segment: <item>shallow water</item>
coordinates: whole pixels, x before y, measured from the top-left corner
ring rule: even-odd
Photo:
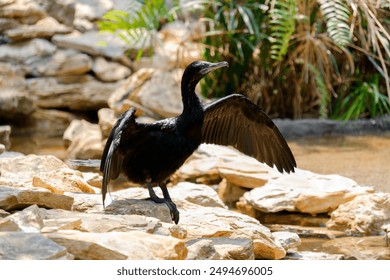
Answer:
[[[389,170],[390,152],[390,133],[379,135],[352,136],[313,138],[305,138],[288,142],[296,159],[298,167],[317,173],[324,174],[338,174],[353,179],[360,185],[373,186],[377,191],[390,192],[390,174]]]

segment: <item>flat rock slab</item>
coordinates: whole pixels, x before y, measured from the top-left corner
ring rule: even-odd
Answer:
[[[7,211],[17,209],[22,209],[28,206],[36,204],[41,207],[50,208],[71,210],[73,204],[74,198],[66,195],[61,195],[50,192],[46,190],[35,189],[23,187],[10,187],[0,186],[0,208]]]
[[[73,259],[73,255],[69,254],[66,248],[60,245],[48,238],[38,233],[14,232],[0,232],[0,260],[40,260]]]
[[[361,195],[346,203],[339,206],[340,207],[331,213],[331,218],[326,224],[329,229],[345,231],[351,234],[366,235],[372,235],[379,234],[383,231],[382,226],[390,222],[390,193],[372,193],[374,194]]]
[[[169,236],[155,235],[137,231],[123,232],[92,233],[88,232],[69,231],[64,231],[60,232],[47,234],[47,237],[67,248],[77,259],[86,259],[115,260],[136,259],[147,260],[162,259],[171,260],[186,259],[188,251],[183,241]]]
[[[337,175],[323,175],[317,174],[307,171],[296,169],[295,174],[281,175],[275,178],[271,178],[263,187],[257,188],[245,193],[238,205],[241,209],[245,209],[245,204],[249,204],[255,209],[262,212],[275,212],[286,211],[307,213],[312,214],[327,213],[335,210],[338,206],[351,200],[356,196],[374,192],[374,188],[358,186],[355,181],[348,178]]]
[[[33,205],[24,209],[23,211],[17,212],[2,219],[0,219],[0,232],[8,231],[12,231],[35,232],[40,232],[44,225],[42,216],[39,210],[39,206]]]

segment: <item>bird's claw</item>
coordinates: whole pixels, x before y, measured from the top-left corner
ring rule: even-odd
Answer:
[[[167,200],[166,202],[165,202],[168,207],[169,208],[172,220],[176,223],[174,224],[178,224],[179,220],[179,210],[178,212],[176,204],[172,201]]]

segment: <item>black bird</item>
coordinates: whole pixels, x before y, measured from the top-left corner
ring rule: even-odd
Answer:
[[[103,152],[100,169],[103,173],[102,198],[104,203],[109,181],[118,177],[121,172],[125,174],[131,182],[147,185],[151,200],[158,203],[166,203],[169,208],[173,221],[177,224],[179,220],[179,213],[175,204],[170,197],[166,185],[168,179],[202,143],[209,143],[232,146],[244,153],[272,167],[274,164],[280,172],[293,172],[296,165],[295,159],[282,135],[269,117],[246,97],[240,94],[232,94],[203,106],[195,93],[195,86],[205,75],[219,68],[228,66],[227,62],[212,63],[201,61],[195,61],[185,69],[181,83],[183,111],[179,116],[160,120],[150,124],[135,122],[135,108],[131,108],[120,116],[110,133]],[[161,188],[164,198],[158,197],[152,188],[157,185]]]

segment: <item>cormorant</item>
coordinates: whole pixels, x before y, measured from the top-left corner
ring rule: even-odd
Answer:
[[[135,121],[135,108],[130,109],[121,115],[112,129],[109,136],[103,152],[100,169],[103,173],[102,198],[104,203],[109,181],[118,177],[121,172],[125,174],[130,181],[147,186],[150,197],[156,203],[166,203],[170,210],[172,220],[177,224],[179,220],[179,211],[169,195],[166,184],[169,178],[202,143],[209,143],[232,146],[247,155],[251,156],[273,168],[273,164],[281,172],[293,173],[296,163],[293,154],[278,129],[269,117],[246,97],[240,94],[232,94],[203,106],[195,93],[195,86],[205,75],[219,68],[228,66],[227,62],[212,63],[201,61],[196,61],[187,66],[182,77],[181,88],[183,111],[179,116],[160,120],[153,123],[139,123]],[[164,198],[157,197],[152,187],[157,185],[161,188]]]

